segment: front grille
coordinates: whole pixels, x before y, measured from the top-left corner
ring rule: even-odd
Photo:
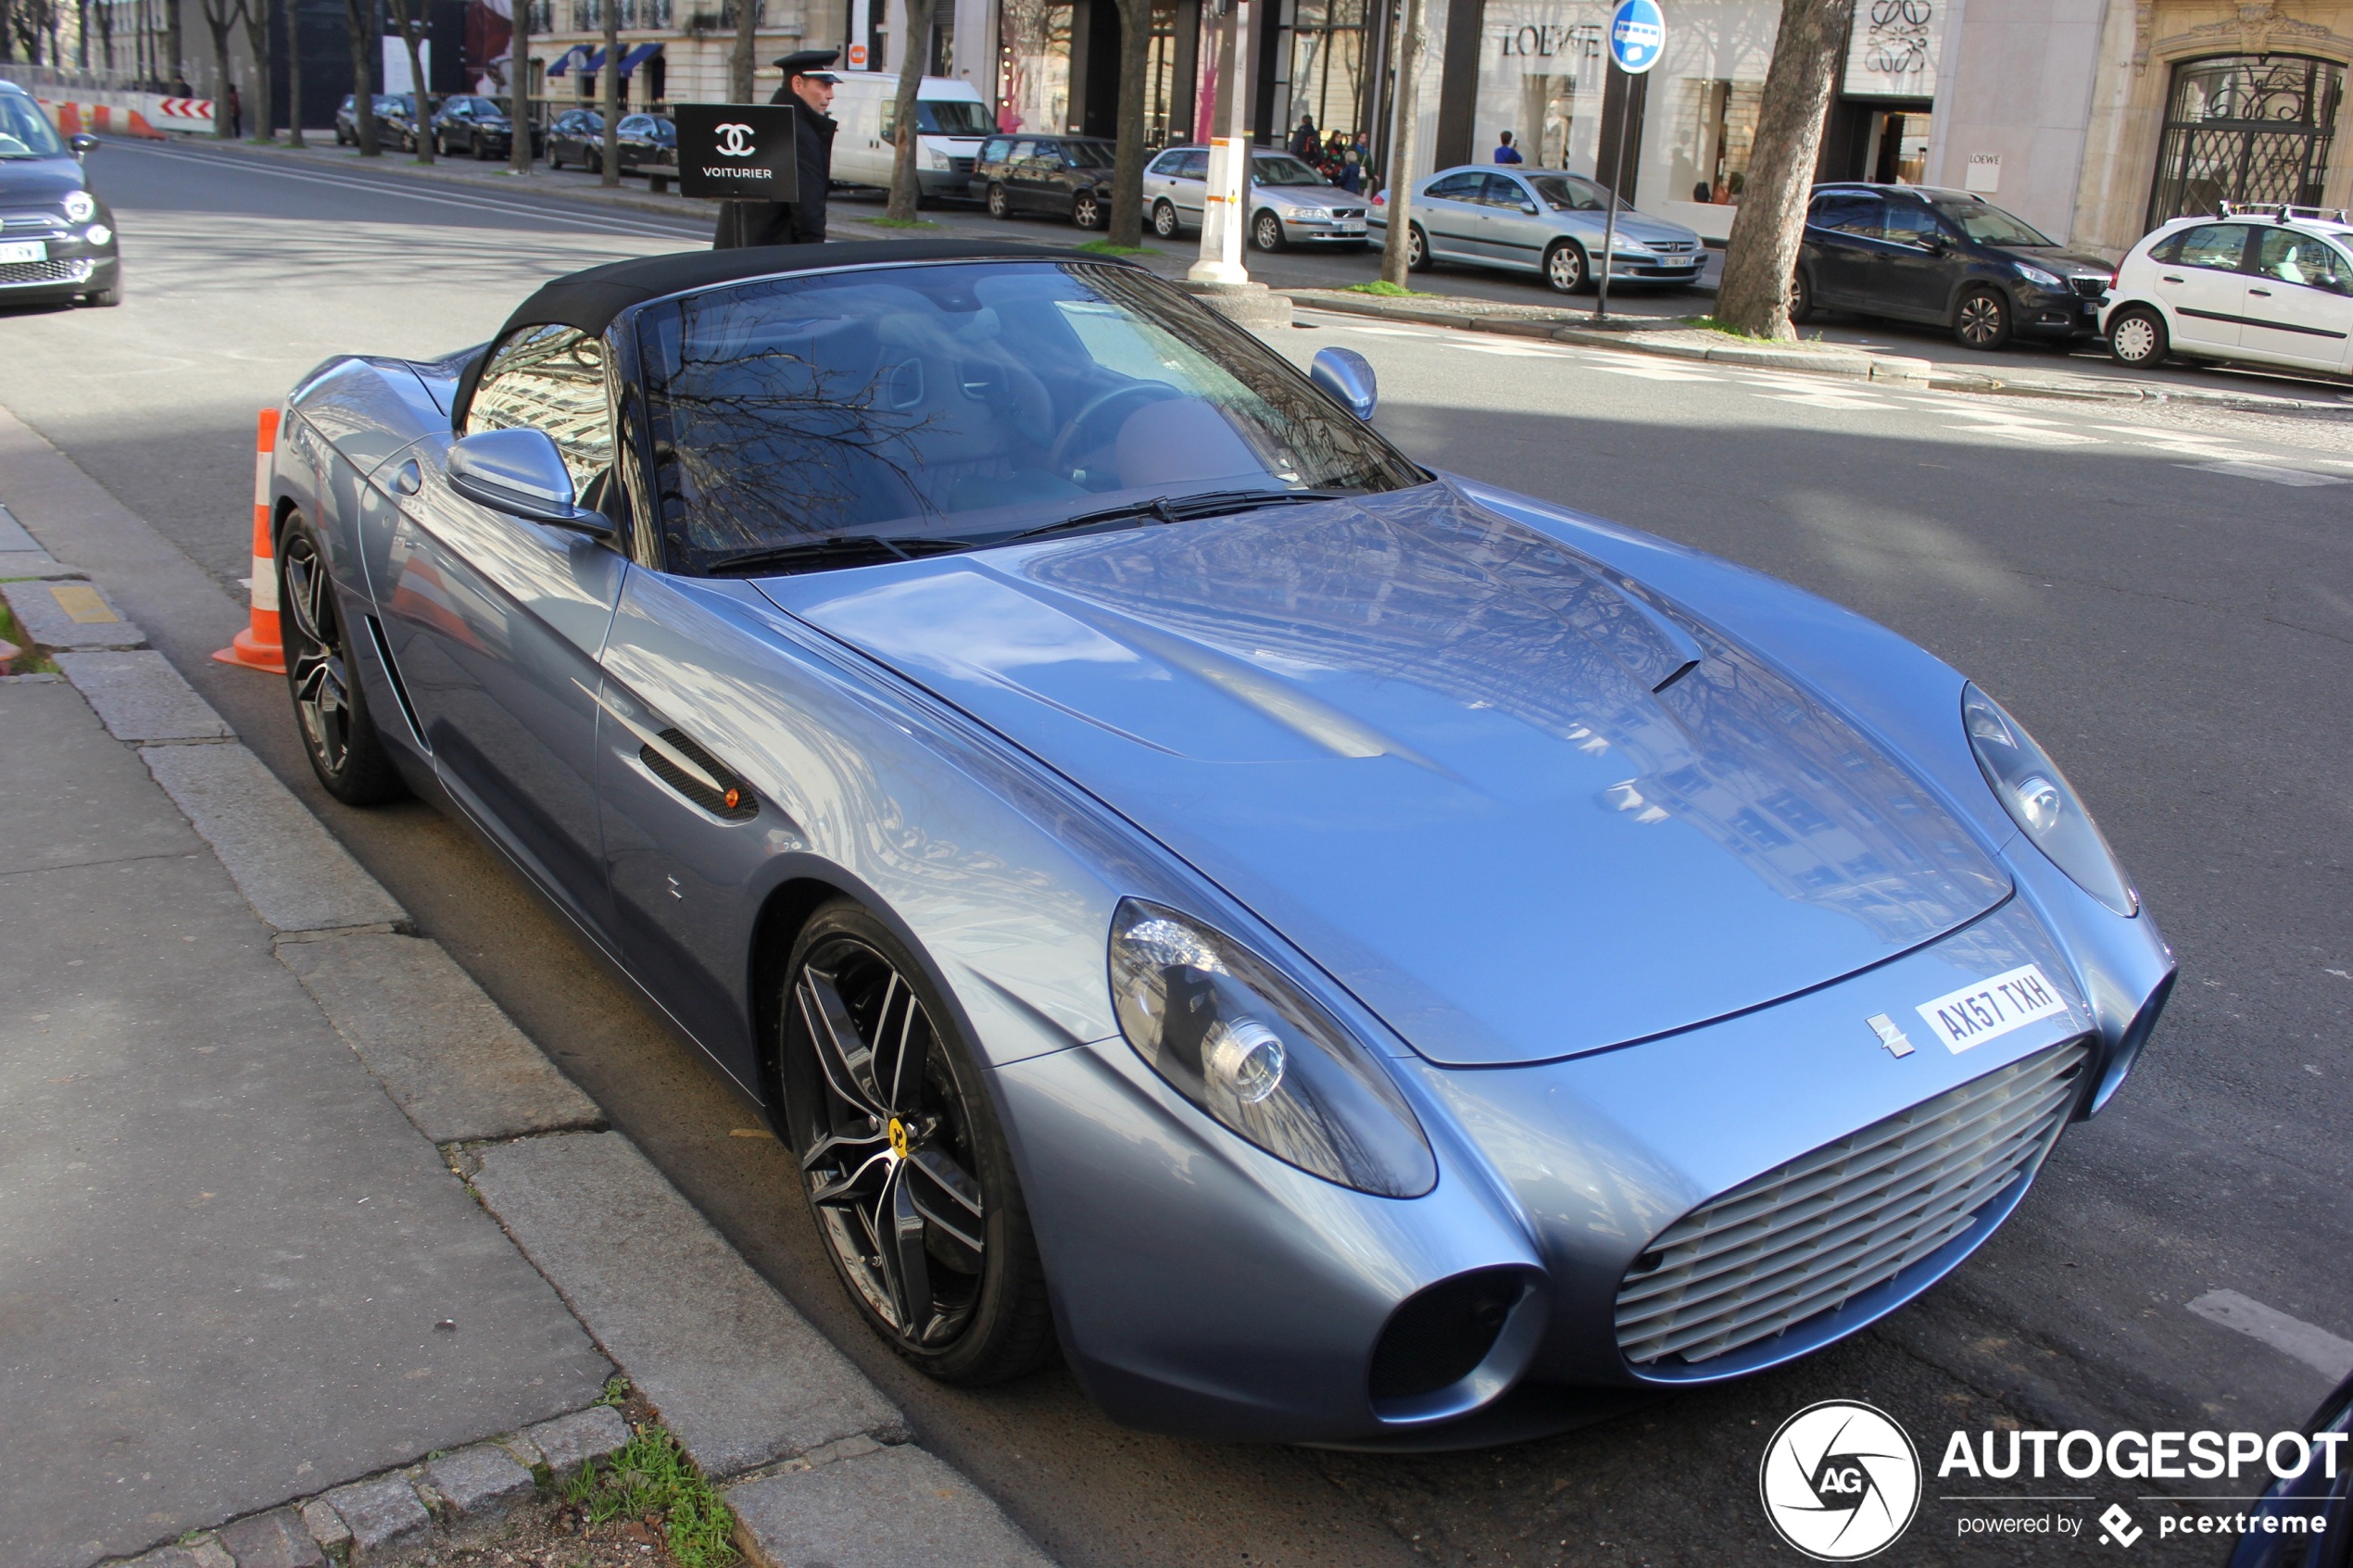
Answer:
[[[2074,293],[2079,295],[2096,298],[2107,293],[2110,285],[2110,279],[2095,276],[2075,276],[2069,280]]]
[[[976,159],[968,156],[950,158],[950,172],[968,175],[972,173]]]
[[[1657,242],[1652,246],[1655,250],[1664,253],[1687,253],[1694,250],[1698,247],[1694,242]]]
[[[1774,1335],[1891,1279],[1968,1230],[1981,1210],[2022,1173],[2032,1174],[2054,1144],[2076,1097],[2078,1077],[2090,1054],[2089,1039],[2078,1038],[2039,1052],[1806,1154],[1695,1209],[1659,1235],[1630,1269],[1617,1297],[1616,1323],[1620,1350],[1631,1363],[1700,1362]]]
[[[0,216],[0,234],[33,234],[44,236],[62,236],[68,227],[59,217],[51,213],[19,213]]]
[[[0,265],[0,286],[86,282],[94,270],[94,261],[87,257],[71,260],[54,260]]]
[[[1342,207],[1332,209],[1334,217],[1340,220],[1363,220],[1365,216],[1365,209],[1359,207]]]

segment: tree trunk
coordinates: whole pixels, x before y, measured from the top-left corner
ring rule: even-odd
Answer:
[[[1416,132],[1418,71],[1424,47],[1424,0],[1405,0],[1397,48],[1394,126],[1388,156],[1386,221],[1381,273],[1383,281],[1400,287],[1409,286],[1408,245],[1411,218],[1412,147]]]
[[[168,59],[164,69],[158,73],[167,84],[182,79],[184,74],[185,41],[181,0],[159,0],[164,19],[164,44]]]
[[[413,0],[420,9],[412,19],[410,0],[392,0],[393,15],[408,57],[411,78],[411,109],[415,156],[418,163],[430,166],[434,160],[434,137],[431,123],[431,101],[423,68],[420,44],[429,24],[428,16],[422,8],[426,0]]]
[[[757,28],[763,0],[735,0],[736,40],[732,68],[732,102],[748,105],[755,103],[755,74],[757,68]]]
[[[891,222],[914,222],[920,203],[920,184],[916,166],[920,134],[917,106],[924,69],[928,62],[935,6],[934,0],[906,0],[906,36],[902,47],[894,107],[894,157],[892,180],[885,218]]]
[[[271,25],[272,9],[287,0],[239,0],[254,73],[254,88],[250,103],[245,106],[251,120],[251,139],[258,142],[274,142],[273,87],[273,51]]]
[[[620,182],[618,142],[618,121],[620,114],[620,77],[619,7],[623,0],[602,0],[603,38],[605,56],[602,67],[599,101],[603,123],[600,165],[600,184],[606,188],[617,188]]]
[[[371,44],[378,42],[370,35],[372,7],[369,0],[345,0],[347,27],[347,37],[353,72],[355,134],[361,157],[380,157],[381,147],[378,125],[373,112],[374,73],[369,52]]]
[[[1121,28],[1118,96],[1113,193],[1108,235],[1111,245],[1135,248],[1142,244],[1143,221],[1142,171],[1145,161],[1146,80],[1151,36],[1151,0],[1118,0],[1117,7]]]
[[[242,13],[243,0],[201,0],[202,17],[213,41],[214,74],[213,94],[214,113],[214,134],[216,139],[227,140],[231,138],[228,94],[232,83],[229,64],[229,47],[231,31]]]
[[[511,28],[509,71],[510,142],[510,167],[515,173],[528,175],[533,166],[533,114],[530,97],[530,50],[533,6],[536,0],[510,0]]]
[[[301,24],[300,0],[279,0],[285,17],[287,44],[289,145],[298,149],[304,147],[302,82],[303,57],[299,28]]]
[[[1739,332],[1786,342],[1795,337],[1789,317],[1789,296],[1803,238],[1805,218],[1852,0],[1782,0],[1778,34],[1759,107],[1752,158],[1729,240],[1715,313],[1720,323]]]

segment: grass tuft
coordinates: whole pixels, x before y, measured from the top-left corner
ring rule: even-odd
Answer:
[[[1436,294],[1427,291],[1418,291],[1381,280],[1344,286],[1340,292],[1356,293],[1379,297],[1403,298],[1441,297]]]
[[[1076,247],[1079,251],[1092,254],[1119,257],[1158,254],[1151,246],[1120,246],[1107,238],[1086,243]]]
[[[56,668],[53,662],[45,658],[36,656],[30,646],[30,641],[19,628],[5,602],[0,602],[0,642],[6,642],[19,648],[19,654],[9,668],[8,672],[18,674],[54,672]]]
[[[943,225],[934,221],[919,219],[912,220],[898,220],[886,217],[862,218],[860,221],[873,226],[896,229],[940,229]]]
[[[623,1405],[632,1390],[632,1385],[626,1376],[616,1374],[607,1380],[599,1396],[593,1403],[617,1409]]]
[[[663,1427],[643,1426],[620,1452],[576,1475],[565,1487],[565,1500],[580,1509],[589,1524],[659,1516],[671,1553],[680,1568],[724,1568],[740,1556],[732,1543],[733,1517],[727,1506]]]

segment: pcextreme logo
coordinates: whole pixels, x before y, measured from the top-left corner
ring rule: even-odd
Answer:
[[[1917,1450],[1906,1430],[1876,1407],[1850,1400],[1828,1400],[1807,1407],[1782,1423],[1767,1446],[1759,1472],[1760,1495],[1768,1521],[1789,1545],[1811,1559],[1833,1562],[1856,1562],[1877,1554],[1899,1538],[1914,1519],[1921,1499],[1922,1466]]]

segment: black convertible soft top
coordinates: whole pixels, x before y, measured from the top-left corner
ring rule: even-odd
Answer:
[[[591,333],[601,333],[621,312],[648,300],[744,280],[839,268],[961,259],[1039,258],[1103,262],[1114,258],[1065,249],[980,240],[937,239],[748,247],[674,253],[609,263],[550,281],[522,303],[492,340],[494,346],[522,326],[569,325]],[[486,355],[468,365],[453,403],[453,426],[461,431]]]

